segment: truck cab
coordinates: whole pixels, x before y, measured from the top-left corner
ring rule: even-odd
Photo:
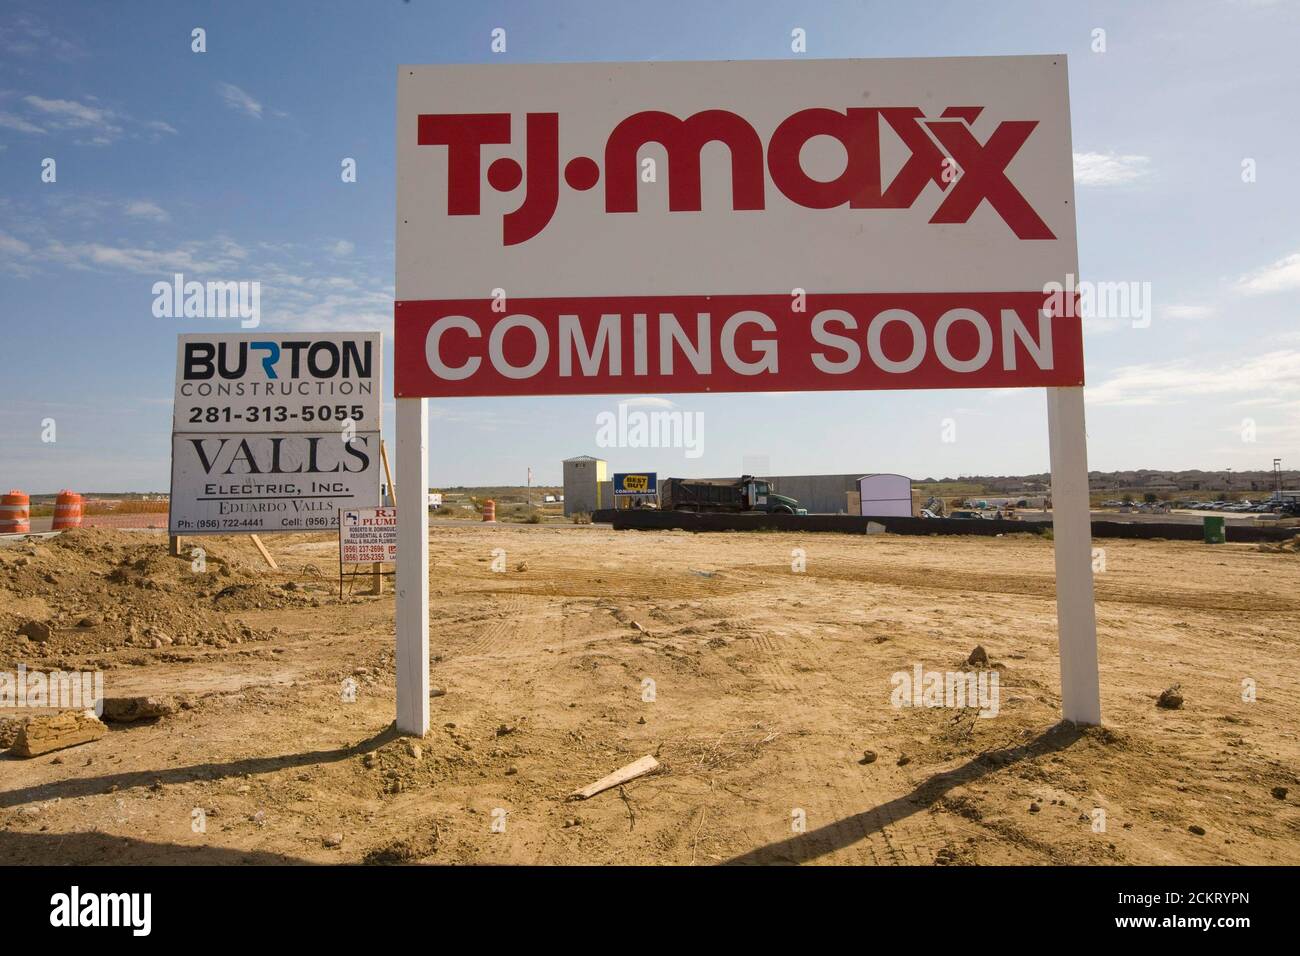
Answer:
[[[742,481],[742,491],[745,501],[745,510],[774,513],[807,514],[806,509],[800,508],[795,499],[773,493],[767,481],[747,476]]]

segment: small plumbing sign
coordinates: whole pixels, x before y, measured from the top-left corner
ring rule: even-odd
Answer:
[[[397,513],[395,508],[359,508],[340,511],[339,518],[340,561],[344,564],[354,564],[380,562],[395,563],[397,559]]]

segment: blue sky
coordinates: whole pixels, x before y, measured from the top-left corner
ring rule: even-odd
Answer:
[[[851,57],[1067,53],[1070,65],[1081,275],[1093,281],[1151,283],[1150,323],[1095,317],[1085,325],[1091,468],[1268,468],[1273,457],[1300,464],[1300,164],[1298,4],[1284,0],[1184,0],[1168,3],[982,3],[586,2],[373,3],[6,3],[0,20],[0,485],[28,490],[166,490],[176,333],[217,329],[213,320],[155,319],[151,284],[181,270],[189,278],[261,281],[263,329],[390,328],[393,287],[394,103],[396,64],[790,57],[790,30],[805,29],[810,57]],[[521,483],[530,464],[538,482],[559,482],[562,457],[599,452],[617,469],[696,475],[738,473],[746,456],[766,457],[774,474],[891,470],[918,477],[1047,470],[1046,411],[1040,390],[667,396],[679,411],[704,413],[703,457],[688,460],[682,450],[598,449],[595,416],[615,406],[608,397],[431,401],[430,476],[435,485]],[[358,182],[340,182],[341,158],[357,159]],[[507,53],[490,52],[491,30],[506,29]],[[194,27],[206,29],[207,53],[190,51]],[[44,158],[57,161],[57,183],[40,181]],[[41,441],[46,418],[55,419],[57,441]],[[1105,52],[1094,52],[1097,29],[1105,31]],[[1254,182],[1242,181],[1246,160],[1253,160]]]

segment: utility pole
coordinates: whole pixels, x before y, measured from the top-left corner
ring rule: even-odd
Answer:
[[[532,472],[531,467],[527,467],[527,505],[530,510],[531,508],[531,486]]]

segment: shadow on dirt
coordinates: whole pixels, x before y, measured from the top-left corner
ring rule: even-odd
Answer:
[[[7,865],[47,865],[80,866],[160,864],[171,865],[311,865],[308,861],[280,854],[253,850],[239,850],[214,846],[168,844],[111,835],[96,831],[68,833],[23,833],[0,830],[0,859]]]
[[[123,790],[138,787],[186,783],[273,772],[299,767],[337,762],[372,751],[400,737],[392,724],[383,731],[349,747],[278,756],[246,758],[223,763],[207,763],[157,770],[134,771],[90,777],[82,777],[0,792],[0,807],[12,807],[59,798],[65,799],[102,794],[112,789]]]
[[[725,861],[721,865],[796,864],[812,861],[850,846],[913,814],[926,809],[953,788],[982,778],[1004,767],[1066,749],[1085,736],[1086,731],[1071,723],[1061,722],[1024,744],[986,752],[955,769],[932,776],[908,794],[881,805],[835,822],[755,849]]]

